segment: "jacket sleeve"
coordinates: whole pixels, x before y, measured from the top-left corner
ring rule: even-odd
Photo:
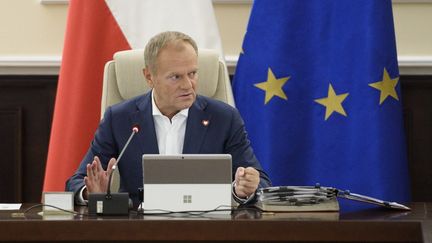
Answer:
[[[234,179],[236,169],[239,167],[252,167],[256,169],[260,174],[260,182],[258,186],[260,188],[267,187],[271,186],[271,182],[267,174],[265,173],[256,157],[255,156],[249,140],[247,137],[247,133],[245,129],[244,122],[237,110],[233,108],[231,115],[231,125],[229,138],[225,146],[226,152],[232,155],[233,167],[234,167],[233,174]]]
[[[66,181],[66,185],[65,190],[74,192],[74,194],[78,193],[84,185],[84,178],[87,174],[86,169],[87,164],[92,163],[94,157],[98,156],[101,162],[103,168],[106,169],[108,163],[110,158],[115,157],[118,152],[118,149],[116,144],[114,138],[112,131],[112,112],[111,108],[108,108],[104,115],[104,117],[100,123],[98,128],[92,141],[90,147],[81,162],[78,168],[72,176]]]

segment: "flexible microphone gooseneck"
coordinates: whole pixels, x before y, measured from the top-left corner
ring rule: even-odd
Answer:
[[[88,206],[88,212],[92,215],[96,214],[101,215],[128,215],[129,211],[130,205],[129,193],[125,192],[119,192],[111,193],[111,183],[113,174],[116,169],[119,162],[122,156],[135,134],[139,132],[139,126],[135,124],[132,128],[132,132],[129,138],[123,148],[115,164],[111,167],[112,169],[108,179],[107,192],[105,193],[89,193]]]
[[[106,198],[109,199],[112,197],[111,194],[111,185],[112,179],[114,172],[117,168],[117,165],[119,162],[130,142],[136,133],[137,134],[139,131],[139,127],[138,125],[134,125],[132,129],[132,132],[123,148],[120,153],[119,157],[117,158],[116,163],[112,166],[112,170],[109,176],[109,178],[107,188]]]

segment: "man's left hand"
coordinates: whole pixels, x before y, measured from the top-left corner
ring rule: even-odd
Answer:
[[[241,198],[246,198],[251,196],[257,190],[258,186],[260,180],[259,173],[255,168],[251,167],[243,168],[245,167],[238,167],[235,176],[235,187],[234,189],[237,196]]]

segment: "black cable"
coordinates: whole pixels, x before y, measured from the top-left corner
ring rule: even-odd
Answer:
[[[143,210],[141,204],[138,209],[137,211],[133,210],[130,210],[130,213],[133,213],[137,215],[160,215],[158,216],[173,214],[186,214],[192,216],[200,216],[208,213],[217,212],[224,212],[233,211],[237,210],[237,207],[232,206],[228,205],[220,205],[217,207],[213,209],[207,210],[200,210],[178,211],[172,211],[159,209]],[[24,215],[28,213],[33,209],[40,207],[49,207],[57,209],[61,211],[75,215],[82,216],[93,216],[95,215],[90,215],[86,213],[80,213],[76,211],[66,210],[56,206],[47,204],[36,204],[26,209],[23,213]],[[221,209],[222,207],[226,207],[225,209]],[[242,210],[242,208],[238,209]],[[252,208],[250,209],[254,209],[256,208]],[[255,209],[258,210],[260,209]]]
[[[139,211],[144,215],[159,215],[178,214],[187,214],[193,216],[198,216],[209,213],[214,212],[224,212],[231,211],[236,208],[230,205],[219,205],[219,206],[213,209],[207,210],[198,210],[178,211],[174,211],[159,209],[146,209]],[[229,209],[219,209],[222,207],[226,207]]]
[[[66,210],[56,206],[47,204],[37,204],[28,208],[24,211],[24,215],[26,214],[31,210],[35,208],[42,207],[49,207],[57,209],[61,211],[75,215],[82,216],[89,216],[89,214],[84,213],[80,213],[76,211]]]

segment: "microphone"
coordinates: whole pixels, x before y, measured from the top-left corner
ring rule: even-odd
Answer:
[[[109,176],[109,178],[107,188],[107,193],[106,195],[107,199],[111,197],[111,187],[112,177],[114,173],[117,168],[117,165],[119,162],[124,153],[130,142],[136,133],[137,134],[139,131],[139,127],[138,125],[134,125],[132,129],[132,132],[123,148],[120,153],[120,154],[117,159],[115,164],[112,166],[112,170]]]
[[[89,193],[88,210],[89,214],[112,215],[127,215],[129,212],[129,195],[127,192],[119,193],[111,193],[111,188],[112,178],[115,171],[119,162],[128,146],[135,134],[139,133],[139,127],[137,124],[132,127],[132,131],[126,143],[123,147],[114,165],[111,167],[112,169],[108,179],[107,192],[105,193]]]

